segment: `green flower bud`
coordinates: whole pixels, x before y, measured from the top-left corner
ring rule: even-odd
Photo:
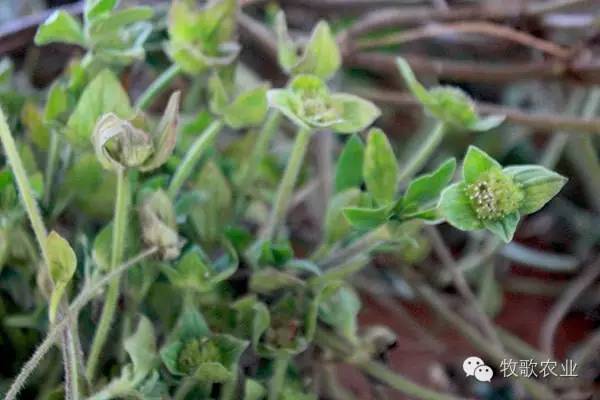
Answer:
[[[93,137],[94,148],[98,159],[105,168],[116,170],[122,168],[130,168],[140,166],[152,153],[153,149],[150,136],[142,130],[135,127],[129,122],[118,117],[114,113],[110,113],[105,115],[97,122]]]
[[[327,128],[339,133],[349,133],[361,131],[373,123],[380,114],[380,110],[370,102],[353,95],[342,93],[331,93],[326,85],[319,77],[312,75],[299,75],[291,83],[287,89],[279,89],[271,90],[266,94],[271,106],[279,110],[301,128],[314,130]]]
[[[222,363],[219,347],[209,338],[205,337],[200,339],[194,339],[184,343],[178,357],[178,368],[184,373],[193,375],[201,364],[209,362]]]
[[[162,118],[154,130],[149,129],[145,116],[141,113],[129,120],[123,119],[112,113],[105,114],[97,122],[92,136],[92,140],[97,157],[104,168],[114,170],[133,168],[138,168],[142,171],[150,171],[164,164],[175,148],[180,93],[175,91],[170,98]]]
[[[480,117],[476,110],[474,103],[468,95],[458,88],[444,86],[440,86],[429,89],[425,88],[415,77],[412,70],[407,62],[403,58],[399,57],[397,61],[398,68],[405,81],[408,88],[417,99],[431,115],[448,125],[455,128],[473,131],[485,131],[496,127],[502,123],[505,117],[496,115],[485,117]]]

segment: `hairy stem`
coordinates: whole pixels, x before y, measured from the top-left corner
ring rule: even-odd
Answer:
[[[308,128],[301,128],[297,133],[293,147],[283,176],[280,182],[273,207],[267,224],[265,227],[262,235],[264,239],[268,240],[272,239],[279,225],[285,218],[290,200],[299,174],[312,133]]]
[[[46,245],[47,231],[45,226],[37,203],[33,196],[33,192],[20,156],[17,149],[14,139],[6,122],[6,118],[1,108],[0,111],[0,139],[5,150],[6,156],[13,172],[22,202],[25,208],[42,255],[45,265],[49,265],[49,259]]]
[[[154,247],[142,252],[125,263],[112,270],[103,277],[83,288],[78,296],[73,301],[68,309],[68,317],[62,319],[52,327],[44,340],[36,350],[29,360],[26,362],[17,376],[14,380],[5,396],[4,400],[15,400],[18,394],[24,386],[27,380],[53,345],[59,336],[69,325],[71,319],[78,315],[80,310],[96,296],[101,288],[112,281],[130,268],[136,265],[141,261],[156,253],[158,249]]]
[[[209,146],[220,132],[225,124],[220,120],[216,120],[210,124],[194,142],[177,168],[168,188],[168,194],[173,199],[175,198],[183,185],[192,173],[199,160]]]
[[[172,64],[169,68],[162,72],[143,93],[139,97],[136,102],[136,108],[142,110],[147,109],[152,103],[155,98],[166,89],[175,77],[181,73],[180,67],[176,64]]]
[[[391,370],[381,363],[370,360],[365,360],[360,357],[352,357],[354,350],[337,337],[322,329],[317,329],[315,340],[322,347],[332,350],[340,356],[349,359],[349,362],[356,366],[368,375],[387,386],[407,395],[414,399],[425,400],[459,400],[459,398],[451,395],[440,393],[422,386]]]
[[[111,258],[111,269],[116,268],[122,261],[124,251],[125,239],[125,234],[127,225],[130,196],[130,188],[129,177],[125,169],[120,169],[117,173],[117,189],[113,224]],[[119,295],[119,279],[116,279],[109,284],[100,318],[87,362],[86,371],[86,376],[89,381],[93,382],[98,365],[100,356],[112,324]]]
[[[385,224],[380,227],[372,230],[356,240],[348,246],[335,253],[323,261],[319,262],[320,266],[325,269],[331,268],[335,266],[341,265],[351,260],[361,254],[368,253],[388,239],[389,235],[388,229]]]
[[[57,132],[53,129],[51,132],[50,141],[45,171],[44,192],[43,204],[47,207],[50,203],[52,191],[52,187],[58,156],[59,136]]]
[[[11,166],[23,204],[25,208],[41,252],[44,263],[47,267],[50,265],[46,242],[48,234],[37,203],[32,193],[32,189],[16,146],[14,139],[6,122],[5,115],[0,107],[0,140],[4,148],[8,162]],[[74,340],[75,335],[73,331],[64,333],[62,340],[63,354],[63,360],[65,367],[65,380],[68,384],[66,390],[74,399],[78,399],[77,380],[77,362],[75,341]],[[63,319],[68,319],[68,314],[64,313]],[[64,307],[59,308],[64,311]],[[73,366],[76,368],[69,368]]]
[[[447,129],[445,124],[442,122],[438,122],[418,149],[410,158],[404,166],[402,166],[398,180],[400,184],[409,180],[424,166],[430,157],[440,144],[444,136]]]
[[[271,110],[257,138],[251,154],[240,176],[239,187],[240,196],[236,208],[238,211],[242,208],[245,198],[255,179],[259,164],[263,158],[274,135],[278,131],[282,118],[282,114],[276,110]]]
[[[284,355],[279,356],[273,360],[273,373],[270,382],[269,387],[268,400],[278,400],[280,396],[285,383],[285,379],[287,371],[289,364],[289,357]]]

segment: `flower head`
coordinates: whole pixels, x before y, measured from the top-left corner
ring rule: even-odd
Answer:
[[[132,168],[137,168],[143,171],[149,171],[157,168],[165,162],[171,154],[175,145],[180,93],[175,91],[170,99],[160,122],[150,134],[144,117],[140,114],[129,120],[122,119],[113,113],[106,114],[99,119],[94,129],[92,140],[97,157],[104,168],[114,170]]]
[[[496,161],[477,147],[471,146],[468,151],[463,164],[463,181],[450,185],[442,193],[438,207],[447,222],[459,229],[467,231],[485,228],[491,231],[507,242],[511,241],[521,216],[537,211],[559,192],[566,182],[566,178],[541,166],[532,165],[512,166],[504,168]]]
[[[418,99],[429,113],[441,121],[455,128],[464,129],[475,131],[485,131],[494,128],[503,122],[505,116],[500,116],[494,115],[483,118],[478,115],[474,102],[468,95],[458,88],[447,86],[440,86],[432,88],[428,90],[416,79],[408,63],[402,58],[398,58],[397,63],[399,70],[412,94]]]
[[[295,123],[302,128],[311,130],[327,128],[339,133],[350,133],[360,131],[371,125],[380,114],[380,110],[372,103],[359,97],[343,93],[332,93],[321,79],[313,75],[300,75],[293,79],[288,88],[284,89],[276,89],[268,91],[268,99],[271,106],[278,109]]]

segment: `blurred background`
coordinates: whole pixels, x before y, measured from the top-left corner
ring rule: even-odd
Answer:
[[[242,0],[239,22],[239,38],[243,45],[242,62],[254,77],[270,80],[274,86],[286,83],[277,66],[275,37],[271,30],[276,12],[285,9],[292,36],[305,40],[317,20],[326,19],[337,32],[344,59],[344,70],[332,84],[375,101],[385,112],[380,124],[394,143],[396,154],[406,158],[432,124],[404,87],[394,64],[396,55],[404,55],[424,84],[453,84],[469,93],[484,114],[506,114],[507,123],[485,134],[457,134],[447,138],[432,165],[451,155],[461,158],[467,144],[478,144],[504,163],[541,163],[570,178],[561,195],[540,212],[526,218],[518,230],[515,241],[503,247],[485,235],[469,234],[441,225],[439,232],[415,229],[416,242],[407,245],[400,255],[382,255],[356,283],[365,305],[359,317],[366,330],[380,324],[391,328],[391,340],[381,352],[394,369],[422,383],[443,390],[471,393],[478,398],[497,399],[520,398],[516,388],[503,378],[499,365],[492,365],[497,375],[492,386],[465,377],[462,361],[469,356],[484,356],[486,344],[472,336],[473,314],[450,280],[448,263],[463,269],[481,307],[494,321],[507,346],[524,360],[575,361],[577,377],[551,379],[568,399],[600,399],[600,264],[598,251],[600,238],[600,171],[598,138],[600,125],[600,0],[487,0],[286,0],[276,1]],[[29,93],[45,88],[80,49],[54,45],[37,48],[31,44],[37,25],[56,7],[67,7],[71,13],[81,13],[82,4],[66,0],[0,0],[0,57],[9,57],[16,63],[16,92]],[[315,244],[323,214],[318,182],[307,190],[290,217],[298,249]],[[157,23],[147,46],[150,63],[158,69],[167,64],[160,44],[165,37],[164,16],[169,3],[160,1],[128,1],[132,3],[157,5]],[[397,394],[387,393],[347,366],[341,383],[359,399],[400,399]],[[340,147],[325,136],[316,140],[309,159],[316,170],[332,164],[326,149]],[[134,66],[125,73],[134,84],[129,91],[139,93],[158,72]],[[420,284],[409,285],[397,272],[406,265],[414,266]],[[438,244],[441,237],[450,246],[451,254]],[[181,79],[177,83],[185,91],[187,83]]]

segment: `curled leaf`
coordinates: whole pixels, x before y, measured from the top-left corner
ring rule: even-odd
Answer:
[[[149,195],[144,199],[140,208],[140,219],[143,241],[149,246],[157,246],[163,260],[168,260],[177,258],[183,245],[183,241],[179,236],[177,232],[176,217],[174,209],[170,199],[164,191],[158,190]]]

